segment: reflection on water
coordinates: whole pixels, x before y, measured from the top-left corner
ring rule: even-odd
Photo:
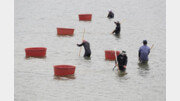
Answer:
[[[127,82],[125,81],[129,79],[129,78],[127,74],[128,74],[125,70],[124,72],[117,70],[115,70],[116,78],[118,80],[121,82]]]
[[[123,77],[128,74],[127,73],[126,71],[119,71],[118,69],[118,75],[119,77]]]
[[[115,73],[119,76],[117,77],[123,77],[128,74],[126,71],[121,71],[117,69],[112,68],[114,69],[112,70],[116,72]]]
[[[91,57],[84,57],[84,59],[89,60],[91,60]]]
[[[149,69],[150,71],[149,66],[149,64],[147,63],[138,63],[139,69],[138,67],[139,75],[140,75],[144,77],[146,77],[149,73]]]
[[[73,74],[74,75],[61,76],[54,76],[54,79],[57,80],[67,80],[76,79],[75,75]]]
[[[55,36],[60,37],[73,37],[74,35],[75,34],[71,35],[58,35],[58,34]]]
[[[149,70],[149,64],[147,63],[138,63],[139,68],[145,70]]]
[[[117,38],[120,38],[121,34],[115,34],[113,35]]]
[[[34,58],[39,59],[46,59],[48,57],[45,56],[43,57],[25,57],[24,59],[28,60],[32,59],[36,59]]]

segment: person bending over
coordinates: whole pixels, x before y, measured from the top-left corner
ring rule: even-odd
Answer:
[[[112,34],[115,33],[115,35],[119,35],[121,30],[121,23],[120,25],[119,21],[113,23],[117,24],[116,25],[116,28],[115,29],[112,33]]]
[[[81,44],[78,44],[76,45],[80,47],[83,46],[85,50],[84,57],[90,57],[91,55],[90,43],[88,41],[84,40],[83,41]]]
[[[110,10],[109,9],[109,13],[107,17],[110,19],[114,18],[114,13]]]

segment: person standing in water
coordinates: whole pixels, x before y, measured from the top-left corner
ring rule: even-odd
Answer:
[[[150,47],[147,46],[147,40],[143,40],[143,47],[142,45],[139,49],[138,55],[139,57],[139,61],[142,63],[147,63],[149,59],[148,60],[148,56],[150,52]]]
[[[109,13],[107,17],[110,19],[114,18],[114,13],[110,10],[109,9]]]
[[[83,46],[85,50],[84,57],[90,57],[91,55],[90,43],[88,41],[84,40],[83,41],[81,44],[78,44],[76,45],[80,47]]]
[[[115,29],[112,33],[112,34],[115,33],[115,35],[119,35],[121,30],[121,26],[118,20],[117,22],[113,22],[116,24],[116,28]]]
[[[119,67],[118,69],[123,72],[126,70],[126,69],[128,58],[125,51],[121,51],[123,52],[117,56],[117,60],[118,64],[115,65]]]

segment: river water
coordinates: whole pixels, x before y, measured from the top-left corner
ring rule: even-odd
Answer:
[[[15,73],[14,77],[15,81],[15,95],[15,101],[165,101],[166,99],[166,19],[166,7],[165,0],[15,0],[15,24],[14,22],[15,30],[15,53]],[[126,50],[128,58],[127,74],[122,76],[118,74],[117,70],[113,71],[114,61],[105,61],[105,50],[114,50],[115,48],[118,50]],[[149,61],[148,65],[138,65],[138,50],[144,39],[147,39],[150,47],[154,44],[154,46],[149,56]],[[61,77],[59,78],[54,76],[53,66],[62,64],[75,65],[76,67],[75,75],[70,77]],[[46,47],[47,51],[46,58],[30,58],[26,59],[24,49],[28,47]],[[83,58],[84,50],[83,48],[81,52],[81,56],[78,55],[80,48],[75,45],[81,42],[84,28],[85,28],[85,40],[89,41],[91,46],[92,54],[91,60],[86,60]],[[75,29],[74,36],[57,36],[56,27],[73,28]],[[111,34],[115,27],[114,21],[122,21],[121,26],[121,34],[119,38]],[[85,13],[92,13],[92,22],[84,22],[78,20],[78,14],[82,14]],[[109,8],[115,13],[115,18],[111,20],[106,18]]]

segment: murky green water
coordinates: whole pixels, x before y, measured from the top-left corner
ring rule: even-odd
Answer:
[[[165,73],[166,67],[166,52],[165,15],[166,17],[165,8],[165,0],[15,0],[15,59],[15,101],[165,101],[166,89],[165,91],[166,85]],[[120,50],[126,50],[128,58],[127,75],[122,76],[116,71],[111,71],[114,65],[114,61],[105,61],[104,50],[115,49]],[[59,65],[64,64],[75,65],[76,67],[75,75],[73,77],[65,78],[60,78],[54,77],[53,65]],[[149,57],[150,59],[148,65],[139,65],[137,57],[139,47],[141,46],[144,39],[148,39],[148,46],[154,45]],[[37,46],[47,47],[47,57],[42,59],[34,58],[26,59],[24,49],[28,47],[39,47]],[[91,45],[92,55],[91,60],[86,60],[82,57],[84,50],[81,53],[80,58],[78,55],[80,48],[75,45],[81,42],[84,27],[86,29],[85,38]],[[61,37],[57,36],[56,27],[75,28],[74,36]],[[121,25],[122,28],[120,38],[118,38],[110,34],[115,27],[113,21],[118,21],[116,20],[123,21]],[[93,14],[91,22],[78,22],[78,15],[81,13],[91,13]],[[115,14],[115,19],[111,20],[106,18],[109,9],[112,9]]]

